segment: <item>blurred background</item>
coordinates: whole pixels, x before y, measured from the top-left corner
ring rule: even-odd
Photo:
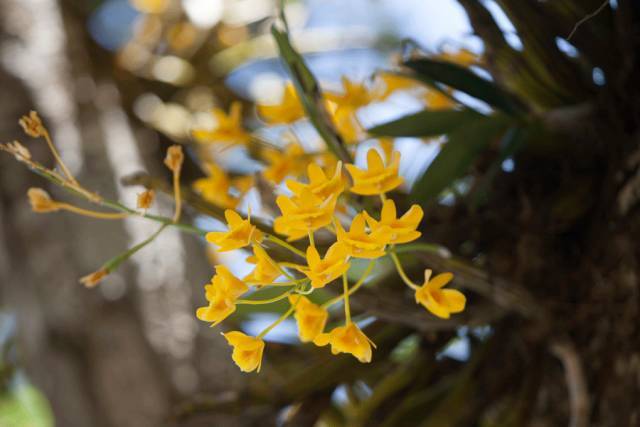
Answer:
[[[341,358],[319,358],[314,350],[294,345],[295,325],[287,322],[273,335],[261,374],[245,376],[231,363],[227,344],[218,332],[194,318],[195,309],[204,304],[202,287],[213,274],[212,262],[227,262],[238,275],[248,270],[241,257],[211,255],[202,240],[169,229],[93,291],[76,282],[109,258],[152,233],[156,225],[134,218],[119,222],[94,221],[65,214],[39,215],[30,212],[25,190],[44,183],[7,155],[0,158],[0,426],[112,426],[379,425],[367,416],[409,405],[384,425],[423,425],[421,406],[439,409],[428,426],[467,425],[466,421],[444,422],[443,415],[463,405],[471,390],[521,396],[530,404],[522,414],[538,411],[537,425],[555,425],[569,413],[563,381],[561,364],[555,357],[549,365],[531,361],[521,342],[510,349],[530,366],[553,371],[557,388],[537,400],[534,377],[521,388],[486,383],[470,385],[457,376],[429,377],[428,369],[437,360],[448,369],[463,369],[467,379],[473,373],[469,351],[502,330],[490,327],[490,320],[502,315],[489,310],[470,326],[446,324],[444,337],[430,324],[417,328],[402,320],[402,329],[383,330],[381,362],[365,374]],[[227,108],[234,99],[244,102],[248,127],[260,124],[251,106],[254,102],[278,100],[287,77],[269,30],[280,4],[274,0],[3,0],[0,6],[0,141],[21,140],[45,165],[51,162],[45,145],[23,136],[17,123],[20,116],[35,108],[42,115],[67,165],[87,187],[132,206],[141,187],[123,185],[120,178],[141,171],[167,179],[162,160],[169,144],[189,142],[192,129],[211,125],[211,107]],[[292,37],[325,88],[339,88],[341,76],[368,82],[376,71],[396,67],[408,46],[432,53],[469,51],[480,57],[486,54],[491,31],[480,34],[469,18],[492,21],[510,52],[539,52],[542,46],[521,38],[502,4],[493,1],[419,0],[305,0],[284,2]],[[607,82],[604,54],[581,59],[582,50],[565,39],[574,24],[602,2],[587,1],[563,16],[563,37],[550,34],[552,50],[580,67],[579,79],[585,98],[596,99]],[[397,138],[396,147],[404,154],[401,170],[410,187],[438,153],[439,143],[425,144],[420,137]],[[419,101],[401,94],[362,112],[360,118],[366,128],[423,109]],[[521,413],[512,420],[504,409],[517,403],[502,399],[480,426],[524,425]],[[222,165],[244,175],[258,170],[258,164],[232,150],[218,154]],[[273,319],[274,314],[242,312],[233,322],[250,333]],[[516,247],[509,233],[518,234],[517,222],[495,241],[504,257]],[[482,263],[490,256],[454,237],[455,249]],[[593,25],[610,28],[619,2],[611,2]],[[632,366],[619,372],[638,374],[638,355],[634,349],[621,358]],[[594,26],[575,43],[587,46],[604,33]],[[153,211],[171,216],[172,199],[161,196]],[[461,210],[435,213],[440,225],[460,218]],[[184,179],[194,179],[202,173],[192,158],[187,165]],[[310,378],[299,373],[311,366],[325,370],[326,378]],[[194,214],[189,218],[208,230],[216,227],[217,222]],[[514,171],[512,158],[500,163],[500,174]],[[530,204],[519,190],[512,190],[508,199]],[[355,418],[344,415],[363,402],[370,402]],[[408,390],[411,380],[439,387]],[[593,182],[587,178],[567,184],[568,191]],[[386,318],[416,313],[387,309]],[[482,112],[489,107],[476,99],[466,100]],[[513,377],[523,365],[516,364],[503,368]],[[561,205],[572,213],[561,221],[574,221],[575,206]],[[637,314],[637,287],[629,294],[636,303],[629,316]],[[456,222],[468,231],[482,223],[478,218],[473,224]],[[372,315],[382,305],[368,297]],[[451,195],[440,200],[442,206],[452,206]],[[340,371],[353,371],[343,384]],[[503,74],[518,68],[503,64]],[[538,101],[537,113],[550,106]],[[534,33],[545,32],[544,27],[532,25]],[[518,207],[504,215],[521,215]],[[452,391],[442,405],[443,390]],[[54,196],[62,196],[59,189],[49,188]],[[294,363],[275,363],[285,357]],[[504,274],[515,269],[495,268]],[[435,238],[446,235],[438,228]]]

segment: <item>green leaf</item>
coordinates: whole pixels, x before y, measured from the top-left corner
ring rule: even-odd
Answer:
[[[439,195],[442,191],[466,173],[478,155],[509,126],[510,121],[503,116],[481,117],[471,122],[449,134],[448,142],[444,144],[440,152],[423,175],[413,187],[412,194],[415,199],[423,203],[428,201]]]
[[[437,87],[437,83],[441,83],[481,100],[494,107],[506,113],[513,115],[517,115],[524,112],[524,108],[518,100],[512,95],[502,89],[492,82],[479,76],[471,70],[449,62],[423,58],[407,61],[403,64],[415,72],[417,78],[432,86]]]
[[[491,185],[501,166],[504,161],[522,147],[532,135],[532,129],[516,126],[508,129],[503,138],[498,156],[482,179],[482,182],[479,184],[471,203],[471,209],[474,210],[487,198]]]
[[[445,110],[439,111],[429,110],[425,110],[373,127],[367,131],[373,135],[379,136],[400,137],[425,137],[436,136],[448,133],[454,130],[472,120],[477,119],[484,116],[474,111],[467,109],[461,110]]]
[[[274,24],[270,29],[279,49],[280,55],[291,77],[303,107],[310,121],[330,149],[345,163],[353,163],[352,158],[344,142],[338,133],[325,107],[325,103],[318,82],[310,71],[301,55],[293,48],[287,32],[278,30]]]

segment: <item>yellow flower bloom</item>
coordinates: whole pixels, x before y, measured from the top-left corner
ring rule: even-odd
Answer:
[[[268,150],[263,152],[263,156],[269,165],[263,172],[264,178],[273,183],[278,184],[284,180],[288,175],[298,175],[303,172],[306,165],[302,158],[304,151],[302,147],[296,143],[291,143],[286,148],[283,153],[275,150]]]
[[[366,134],[364,130],[357,119],[355,110],[352,110],[347,108],[339,109],[334,103],[328,110],[334,125],[340,135],[348,145],[356,143],[365,137]]]
[[[326,92],[326,96],[328,100],[336,104],[338,110],[347,110],[352,112],[368,104],[372,101],[372,97],[367,87],[361,83],[355,83],[345,77],[342,77],[343,93],[338,94],[330,92]]]
[[[375,346],[371,340],[360,330],[356,324],[352,323],[346,325],[341,327],[337,327],[328,333],[319,334],[313,341],[317,346],[323,346],[331,343],[331,348],[332,354],[345,353],[351,354],[361,362],[366,363],[370,363],[372,356],[372,351],[371,346]]]
[[[295,194],[299,196],[305,189],[309,190],[315,195],[323,199],[326,199],[332,196],[339,196],[344,189],[344,181],[342,175],[342,163],[338,162],[332,177],[328,178],[320,166],[314,163],[308,164],[308,173],[309,183],[305,184],[295,181],[289,179],[286,183],[287,187]]]
[[[400,156],[398,152],[394,152],[389,165],[385,167],[385,165],[379,153],[374,149],[370,149],[367,153],[367,170],[362,170],[352,164],[347,164],[346,167],[353,179],[354,184],[351,188],[350,191],[356,194],[365,195],[372,195],[383,194],[396,188],[404,182],[403,178],[398,175]]]
[[[344,243],[351,257],[374,259],[385,255],[385,246],[389,238],[389,231],[382,227],[372,231],[371,233],[366,233],[365,221],[365,217],[362,213],[355,216],[351,224],[349,232],[346,232],[340,223],[335,221],[338,242]]]
[[[242,281],[233,275],[226,266],[220,264],[215,267],[216,273],[212,278],[211,282],[212,286],[211,291],[221,291],[231,296],[234,300],[249,290],[248,286]]]
[[[309,231],[314,231],[327,225],[331,222],[336,205],[337,197],[332,196],[324,200],[313,194],[308,188],[301,191],[300,195],[292,198],[282,195],[277,197],[276,202],[283,215],[275,219],[274,224],[274,228],[277,233],[288,236],[290,240],[294,240],[308,234]]]
[[[241,332],[236,331],[233,331],[223,334],[229,345],[233,346],[232,359],[243,372],[251,372],[255,370],[260,371],[262,359],[265,343],[261,338],[248,336]]]
[[[265,285],[271,284],[283,273],[276,267],[276,263],[261,246],[254,244],[253,249],[254,255],[247,258],[247,261],[255,265],[255,267],[251,274],[247,275],[244,280],[252,284]]]
[[[317,249],[313,246],[307,247],[306,255],[308,267],[304,267],[299,270],[311,280],[311,285],[315,288],[320,288],[341,276],[349,269],[350,265],[348,261],[349,251],[345,244],[336,241],[327,251],[324,259],[321,259]]]
[[[460,291],[452,289],[441,289],[454,278],[452,273],[444,273],[437,275],[432,279],[430,279],[432,271],[428,269],[425,272],[425,282],[420,288],[416,290],[415,296],[416,302],[421,304],[434,315],[441,318],[448,319],[451,314],[461,312],[464,310],[466,303],[466,297]]]
[[[215,326],[236,311],[235,303],[236,299],[248,290],[248,286],[232,274],[225,265],[216,265],[216,273],[212,278],[210,284],[205,285],[205,297],[209,304],[205,307],[201,307],[197,309],[196,314],[197,318],[203,321],[210,322]]]
[[[298,332],[301,342],[312,342],[319,334],[323,333],[329,315],[327,310],[313,303],[307,297],[300,295],[291,295],[289,298],[290,303],[295,306],[295,317],[298,327]]]
[[[250,219],[243,220],[241,216],[233,210],[227,209],[225,215],[229,230],[225,232],[211,232],[207,233],[206,238],[208,242],[218,245],[220,252],[228,251],[241,248],[253,243],[260,243],[263,238],[263,233],[250,223]]]
[[[425,93],[423,99],[425,106],[432,110],[444,110],[451,109],[457,104],[454,100],[439,91],[432,89],[428,89]]]
[[[377,75],[377,82],[378,84],[374,91],[375,99],[384,100],[397,91],[405,91],[423,87],[414,79],[389,72],[384,72]]]
[[[213,130],[199,129],[192,130],[192,135],[198,142],[205,143],[217,143],[246,144],[251,140],[251,135],[245,131],[242,125],[242,113],[241,115],[242,105],[240,102],[233,102],[228,115],[222,110],[218,108],[213,108],[212,113],[216,121],[216,126]]]
[[[236,310],[235,299],[230,295],[222,291],[215,291],[213,285],[205,285],[205,291],[206,297],[209,303],[208,306],[198,308],[196,312],[196,317],[200,320],[207,322],[212,323],[212,327],[217,325],[229,316]]]
[[[388,244],[398,244],[410,242],[420,237],[421,233],[416,230],[423,216],[423,209],[418,205],[412,205],[410,209],[401,217],[397,218],[395,203],[390,199],[386,199],[381,212],[381,218],[378,222],[370,216],[367,212],[363,212],[367,223],[372,230],[382,229],[388,235]]]
[[[197,179],[193,184],[194,190],[202,196],[207,201],[221,207],[232,209],[236,207],[239,201],[237,198],[233,197],[229,194],[230,186],[230,182],[228,177],[224,170],[212,163],[207,165],[209,177]]]
[[[295,122],[305,116],[304,110],[301,104],[294,87],[290,82],[284,87],[284,90],[282,99],[278,105],[257,105],[258,114],[268,123],[273,124],[287,124]]]
[[[445,61],[451,62],[467,67],[473,65],[480,65],[482,62],[482,58],[476,54],[465,48],[463,48],[453,52],[444,52],[436,56],[437,59]]]

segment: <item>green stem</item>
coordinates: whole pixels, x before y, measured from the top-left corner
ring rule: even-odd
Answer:
[[[350,307],[349,298],[349,292],[348,281],[346,273],[347,272],[343,273],[343,288],[344,296],[345,318],[345,322],[347,325],[352,322],[351,321]]]
[[[175,227],[183,231],[202,236],[206,235],[207,231],[188,224],[180,223],[174,223],[172,218],[142,213],[128,207],[116,201],[100,198],[95,194],[80,190],[74,187],[62,179],[56,174],[49,171],[41,165],[34,163],[31,167],[32,171],[56,185],[60,186],[69,192],[84,199],[96,204],[106,206],[118,211],[142,217],[166,225]]]
[[[270,299],[262,300],[252,300],[240,299],[236,301],[236,304],[259,305],[273,303],[281,300],[286,298],[297,289],[294,287],[286,292],[275,297]]]
[[[126,251],[116,256],[110,260],[105,263],[101,268],[105,270],[110,273],[114,271],[118,268],[120,264],[128,259],[134,254],[157,238],[160,233],[169,225],[163,224],[158,230],[145,240],[137,244],[130,248]]]
[[[410,280],[406,274],[393,248],[392,248],[389,254],[394,263],[397,270],[400,276],[407,286],[408,286],[415,290],[419,289],[420,287]]]
[[[353,294],[364,284],[366,279],[370,274],[376,262],[375,260],[371,260],[365,271],[355,285],[349,289],[348,294],[349,296]],[[322,308],[326,308],[340,301],[344,298],[344,295],[340,295],[322,304]]]
[[[265,336],[272,330],[281,323],[293,313],[297,304],[300,299],[301,298],[298,298],[295,304],[291,305],[289,309],[278,319],[259,334],[257,338],[262,338]]]
[[[271,234],[265,233],[264,233],[266,239],[282,247],[287,249],[292,252],[304,258],[306,258],[306,257],[305,253],[298,249],[281,239]]]

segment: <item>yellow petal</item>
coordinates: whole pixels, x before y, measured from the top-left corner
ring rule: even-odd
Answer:
[[[451,289],[443,289],[442,293],[451,313],[456,313],[461,312],[464,310],[466,303],[466,299],[465,295],[461,292],[457,290]]]

